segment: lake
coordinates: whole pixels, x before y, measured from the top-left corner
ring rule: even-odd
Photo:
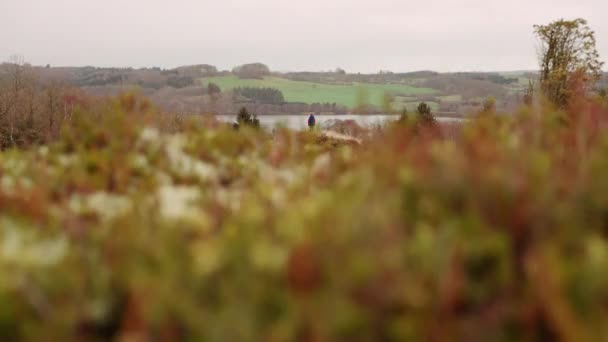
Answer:
[[[355,120],[360,126],[367,127],[374,125],[381,124],[387,121],[394,121],[399,119],[400,115],[371,114],[369,115],[315,115],[317,125],[322,126],[329,121],[338,120]],[[308,114],[292,114],[290,115],[259,115],[257,116],[262,126],[269,128],[272,128],[280,124],[292,129],[298,130],[307,128]],[[221,121],[228,122],[236,122],[236,115],[216,115],[216,118]],[[436,120],[443,122],[456,122],[464,120],[460,118],[436,117]]]

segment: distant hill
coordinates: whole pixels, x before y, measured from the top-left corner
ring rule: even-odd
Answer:
[[[341,69],[328,72],[273,72],[263,63],[253,63],[236,67],[231,71],[221,71],[213,65],[203,64],[183,66],[171,69],[163,69],[158,67],[146,68],[54,67],[33,67],[41,82],[61,82],[82,88],[89,94],[104,96],[135,89],[151,97],[154,102],[164,109],[173,111],[231,113],[235,112],[243,105],[255,112],[267,113],[332,112],[336,113],[355,112],[384,112],[391,110],[398,112],[405,108],[412,110],[422,101],[427,102],[435,112],[468,113],[480,107],[486,97],[492,96],[497,99],[498,108],[507,110],[519,103],[530,79],[535,78],[534,73],[525,71],[440,73],[426,70],[401,73],[386,71],[371,74],[349,73]],[[232,89],[239,87],[271,88],[281,92],[286,102],[272,105],[232,94]],[[208,91],[209,83],[219,87],[221,91],[213,94]],[[0,64],[0,78],[6,66]]]

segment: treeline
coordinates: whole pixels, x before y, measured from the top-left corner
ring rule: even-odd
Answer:
[[[285,100],[282,92],[276,89],[272,88],[245,87],[244,87],[234,88],[233,92],[236,97],[241,96],[258,103],[267,104],[275,104],[279,105],[285,103]]]
[[[431,71],[421,71],[405,73],[396,73],[389,71],[381,71],[377,73],[370,74],[352,73],[350,74],[341,69],[331,72],[292,72],[279,75],[291,80],[328,84],[335,84],[339,85],[343,84],[362,83],[378,83],[382,84],[389,83],[402,83],[408,80],[441,78],[446,77],[457,78],[464,80],[486,81],[500,85],[508,85],[517,83],[519,79],[506,77],[498,73],[474,72],[441,74]]]
[[[496,84],[505,85],[514,84],[518,82],[518,78],[511,78],[505,77],[497,73],[456,73],[464,76],[474,80],[489,81]]]
[[[232,73],[240,78],[245,79],[261,79],[265,76],[270,75],[270,71],[269,67],[261,63],[250,63],[252,64],[247,64],[239,66],[233,68]]]
[[[88,94],[83,90],[73,86],[66,82],[41,78],[37,68],[25,63],[21,60],[15,60],[8,63],[2,64],[0,68],[0,150],[12,148],[26,148],[32,146],[44,144],[57,140],[63,133],[65,129],[81,124],[83,120],[90,124],[98,123],[110,107],[119,112],[130,115],[131,119],[141,119],[153,124],[163,132],[174,132],[179,131],[189,123],[185,115],[160,112],[146,98],[132,94],[123,94],[114,98],[97,97]],[[93,143],[106,143],[106,137],[97,137]],[[82,116],[86,111],[86,117]]]
[[[52,79],[57,79],[75,86],[84,87],[95,87],[119,85],[122,86],[128,86],[137,85],[143,88],[159,89],[165,87],[182,88],[195,85],[197,80],[204,77],[210,77],[229,74],[228,72],[222,73],[215,66],[204,64],[186,66],[170,69],[163,69],[159,67],[143,68],[118,68],[82,67],[52,67],[48,64],[46,67],[34,66],[30,67],[38,75],[41,80]],[[11,63],[0,64],[0,69],[5,69],[9,68]]]
[[[82,91],[53,82],[43,86],[30,66],[17,60],[10,63],[5,64],[0,73],[0,150],[12,147],[23,147],[47,142],[57,137],[63,122],[71,120],[75,109],[79,106],[84,105],[85,100],[82,96]]]

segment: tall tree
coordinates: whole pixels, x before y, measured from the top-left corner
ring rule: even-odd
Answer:
[[[596,82],[599,78],[603,63],[599,61],[599,55],[596,49],[596,42],[594,33],[589,27],[586,20],[580,18],[569,21],[562,19],[546,25],[535,25],[534,30],[540,42],[539,60],[540,64],[540,84],[543,94],[558,107],[563,107],[567,105],[572,94],[568,87],[574,75],[582,76],[586,84]]]
[[[11,56],[9,62],[5,64],[7,73],[5,78],[0,81],[0,149],[15,146],[25,146],[31,143],[38,141],[41,135],[34,127],[38,105],[37,93],[38,85],[37,79],[33,69],[29,64],[24,62],[23,58],[19,56]]]

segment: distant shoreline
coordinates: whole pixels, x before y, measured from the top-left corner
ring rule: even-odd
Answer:
[[[349,113],[344,113],[340,114],[332,113],[322,113],[316,114],[313,115],[322,117],[327,116],[389,116],[393,116],[397,117],[402,114],[393,114],[377,113],[371,114]],[[432,113],[433,116],[439,118],[449,118],[464,119],[468,117],[468,115],[465,115],[456,113],[442,112],[437,113]],[[254,114],[257,116],[307,116],[312,113],[266,113],[264,114]],[[238,114],[221,114],[210,114],[216,116],[235,116]],[[407,114],[415,114],[415,112],[410,112]]]

